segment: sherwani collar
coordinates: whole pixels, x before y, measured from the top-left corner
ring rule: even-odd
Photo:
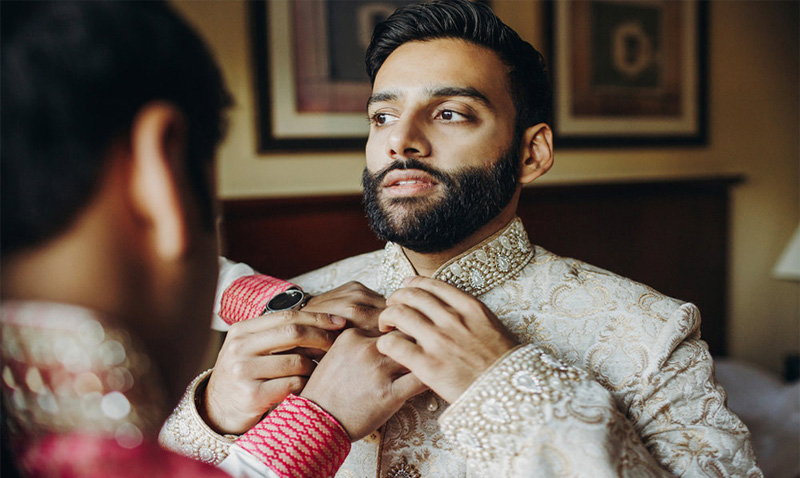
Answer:
[[[472,248],[450,259],[435,271],[432,277],[448,283],[473,296],[479,296],[498,286],[512,278],[533,259],[534,252],[520,218],[515,217],[508,225]],[[401,287],[405,278],[416,275],[415,271],[400,245],[390,242],[385,247],[382,265],[386,296],[390,294]]]

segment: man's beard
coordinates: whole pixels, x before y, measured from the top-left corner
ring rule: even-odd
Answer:
[[[488,167],[473,167],[460,169],[450,173],[436,169],[415,159],[396,161],[372,175],[365,167],[362,178],[365,208],[371,227],[378,237],[420,253],[431,253],[445,251],[460,243],[496,217],[509,203],[516,191],[519,172],[518,141],[513,141],[512,146],[496,161]],[[380,198],[381,184],[386,174],[393,169],[416,169],[426,172],[438,181],[445,195],[434,198],[420,197]]]

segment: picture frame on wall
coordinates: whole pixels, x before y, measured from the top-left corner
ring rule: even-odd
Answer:
[[[550,57],[553,88],[553,126],[557,144],[563,146],[688,145],[706,144],[706,3],[698,0],[587,0],[548,2],[550,22]]]
[[[398,8],[413,0],[348,0],[282,1],[252,0],[250,4],[257,108],[258,148],[260,152],[303,150],[363,150],[369,130],[366,108],[371,86],[365,70],[364,55],[375,25],[386,18]]]

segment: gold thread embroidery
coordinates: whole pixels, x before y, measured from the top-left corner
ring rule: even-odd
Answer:
[[[408,464],[406,458],[403,458],[401,461],[394,464],[390,468],[386,478],[421,478],[421,474],[415,466],[411,464]]]
[[[510,279],[514,278],[533,258],[534,252],[520,218],[515,218],[503,229],[467,251],[451,259],[441,266],[431,277],[442,280],[473,296],[479,296]],[[387,242],[382,263],[387,295],[401,287],[404,279],[414,274],[413,268],[399,245]]]

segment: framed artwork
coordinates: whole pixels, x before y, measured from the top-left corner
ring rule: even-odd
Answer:
[[[559,146],[607,146],[630,145],[704,144],[706,140],[706,70],[706,3],[698,0],[585,0],[585,1],[549,1],[551,24],[550,56],[553,88],[553,125]]]
[[[317,0],[312,1],[256,0],[250,2],[257,99],[258,151],[293,150],[363,150],[369,129],[365,106],[372,89],[364,67],[364,54],[375,26],[401,6],[413,0]]]

